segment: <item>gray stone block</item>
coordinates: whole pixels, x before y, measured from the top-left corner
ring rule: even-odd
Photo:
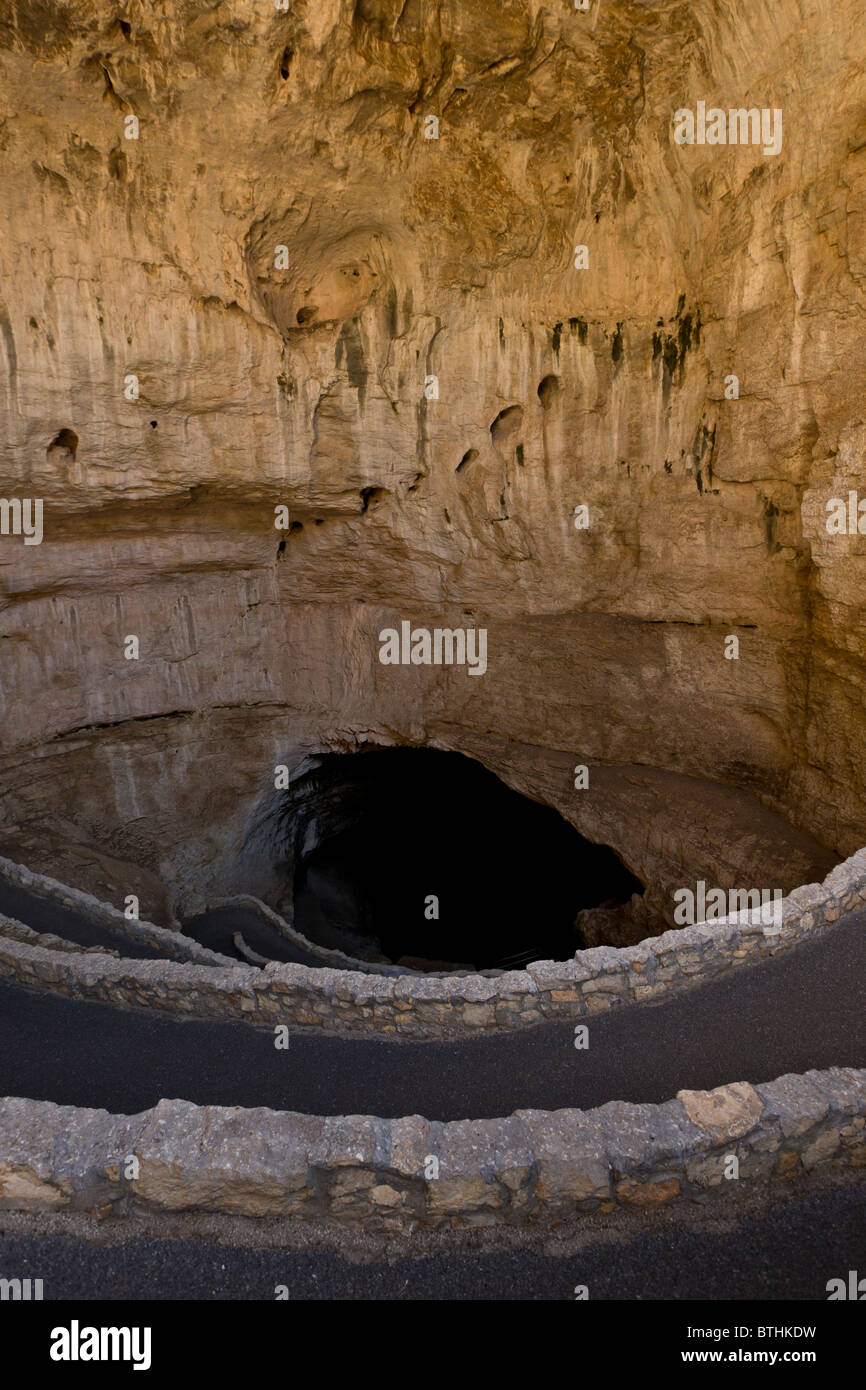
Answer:
[[[825,1119],[830,1109],[830,1101],[817,1086],[803,1076],[788,1074],[771,1083],[760,1085],[756,1088],[766,1108],[766,1119],[778,1123],[785,1139],[800,1138]]]
[[[819,1090],[830,1102],[831,1112],[837,1115],[854,1115],[860,1113],[863,1108],[866,1097],[866,1074],[843,1068],[833,1068],[823,1071],[808,1071],[803,1078]]]
[[[554,1112],[518,1111],[515,1116],[526,1128],[535,1162],[535,1192],[539,1201],[550,1209],[566,1211],[583,1201],[608,1199],[610,1195],[610,1173],[603,1126],[594,1115],[575,1110],[562,1110]]]

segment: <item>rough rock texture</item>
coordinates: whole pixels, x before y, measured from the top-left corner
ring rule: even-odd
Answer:
[[[130,1117],[16,1098],[0,1100],[0,1210],[49,1210],[62,1207],[121,1216],[138,1208],[175,1211],[199,1209],[258,1217],[279,1216],[361,1222],[371,1230],[411,1230],[417,1227],[550,1224],[578,1211],[611,1211],[616,1206],[657,1206],[722,1188],[732,1200],[826,1165],[840,1171],[866,1165],[866,1071],[837,1068],[800,1076],[788,1075],[754,1089],[745,1082],[708,1092],[686,1092],[662,1105],[611,1102],[596,1110],[520,1111],[509,1117],[482,1121],[430,1122],[419,1115],[390,1119],[358,1115],[325,1118],[263,1109],[200,1107],[182,1100],[162,1100],[155,1108]]]
[[[62,995],[192,1017],[244,1020],[249,1024],[415,1038],[439,1038],[531,1027],[548,1020],[585,1018],[626,1005],[659,1001],[819,935],[845,912],[861,908],[866,900],[866,849],[832,871],[825,883],[800,887],[781,904],[778,924],[768,925],[760,909],[735,913],[726,919],[670,931],[625,949],[603,946],[577,952],[572,961],[537,960],[523,970],[475,974],[382,976],[351,969],[270,962],[262,969],[248,964],[239,966],[183,937],[145,922],[124,924],[124,932],[174,954],[173,961],[117,959],[105,954],[57,950],[57,938],[42,936],[0,916],[0,979]],[[40,897],[92,911],[86,894],[24,871],[24,881]],[[123,915],[104,905],[94,904],[97,920],[108,926]],[[726,1099],[736,1107],[740,1098],[734,1093]],[[0,878],[9,873],[0,859]]]
[[[854,0],[826,9],[813,0],[670,0],[594,5],[587,15],[558,0],[296,0],[284,15],[269,0],[8,2],[0,13],[0,400],[0,495],[45,498],[43,544],[1,535],[0,691],[3,852],[92,884],[84,842],[120,891],[137,872],[143,912],[158,918],[160,882],[182,903],[230,886],[262,892],[268,863],[248,833],[273,787],[273,764],[366,742],[432,744],[467,752],[617,850],[664,914],[672,888],[695,880],[790,889],[865,842],[862,539],[825,532],[825,500],[857,487],[862,455],[866,177],[862,15]],[[401,622],[489,628],[488,672],[379,665],[377,633]],[[698,103],[782,109],[783,151],[674,144],[672,114]],[[574,764],[590,765],[590,788],[573,789]],[[277,504],[289,505],[292,531],[274,530]],[[140,637],[140,660],[123,659],[126,635]],[[726,635],[739,635],[739,661],[723,659]],[[590,507],[590,530],[573,528],[577,505]],[[574,246],[588,247],[589,269],[574,269]],[[739,399],[724,398],[728,375],[740,378]]]

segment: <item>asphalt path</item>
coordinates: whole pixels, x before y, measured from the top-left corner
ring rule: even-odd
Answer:
[[[90,920],[83,911],[65,908],[49,900],[35,896],[18,887],[0,883],[0,912],[43,933],[51,933],[80,945],[109,947],[130,958],[165,959],[166,953],[113,932]],[[241,932],[248,947],[269,959],[321,967],[321,960],[283,937],[273,925],[252,908],[240,907],[219,908],[184,922],[184,933],[208,948],[240,961],[232,940],[234,932]]]
[[[251,908],[239,906],[215,909],[184,922],[184,932],[195,939],[201,945],[230,957],[238,957],[232,938],[235,932],[241,933],[247,946],[268,959],[320,968],[323,964],[322,959],[296,945],[284,936],[265,918]]]
[[[416,1113],[433,1120],[496,1117],[521,1109],[591,1108],[612,1100],[662,1103],[683,1088],[709,1088],[736,1080],[767,1081],[785,1073],[839,1066],[866,1067],[866,912],[848,916],[815,940],[652,1006],[626,1006],[589,1019],[589,1049],[574,1049],[572,1024],[549,1024],[521,1032],[444,1042],[419,1043],[293,1033],[288,1050],[276,1050],[272,1032],[244,1024],[189,1020],[71,1000],[6,984],[0,986],[0,1093],[135,1114],[165,1098],[182,1098],[202,1104],[269,1108],[327,1115],[368,1113],[388,1118]]]
[[[149,959],[166,958],[163,952],[118,934],[113,933],[94,923],[81,911],[66,908],[49,900],[34,896],[15,886],[0,882],[0,913],[24,924],[41,933],[52,934],[83,946],[101,946],[113,949],[128,957]]]
[[[585,1245],[579,1252],[554,1257],[537,1248],[487,1252],[455,1251],[367,1262],[346,1259],[337,1252],[274,1250],[195,1239],[175,1240],[139,1238],[103,1243],[68,1236],[4,1233],[0,1214],[0,1273],[21,1278],[43,1278],[45,1300],[274,1300],[277,1286],[287,1286],[289,1300],[472,1300],[573,1301],[577,1285],[586,1286],[590,1300],[827,1300],[827,1281],[866,1268],[866,1188],[861,1185],[794,1200],[723,1231],[704,1231],[673,1226],[659,1233]],[[767,1322],[791,1323],[791,1315],[768,1317]]]

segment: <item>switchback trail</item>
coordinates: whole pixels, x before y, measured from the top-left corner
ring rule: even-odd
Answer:
[[[684,1088],[703,1089],[734,1081],[764,1082],[786,1073],[840,1066],[866,1067],[866,912],[864,908],[823,932],[820,938],[652,1006],[625,1006],[588,1019],[589,1049],[575,1050],[572,1024],[549,1024],[521,1032],[445,1042],[416,1043],[293,1033],[289,1050],[276,1050],[272,1033],[239,1023],[186,1020],[67,999],[6,984],[0,985],[0,1093],[130,1114],[170,1097],[223,1106],[259,1106],[326,1115],[367,1113],[387,1118],[419,1113],[432,1120],[503,1117],[518,1109],[592,1108],[611,1100],[663,1103]]]
[[[50,933],[84,946],[101,946],[113,949],[130,958],[166,959],[166,953],[143,943],[138,943],[91,921],[83,910],[65,908],[49,899],[40,898],[17,886],[0,883],[0,913],[19,921],[42,933]],[[240,906],[229,908],[218,908],[190,920],[185,926],[185,934],[202,945],[245,964],[235,950],[232,939],[234,932],[241,932],[247,945],[260,954],[272,959],[317,967],[322,965],[321,960],[282,936],[264,916],[251,908]]]

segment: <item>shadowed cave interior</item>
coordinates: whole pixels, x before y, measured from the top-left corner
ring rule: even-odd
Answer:
[[[581,908],[624,903],[644,889],[610,848],[587,841],[553,809],[514,792],[481,764],[461,754],[427,749],[397,748],[323,757],[316,768],[294,783],[279,811],[293,842],[293,923],[308,939],[370,961],[389,961],[422,970],[455,966],[482,969],[515,967],[534,959],[565,959],[585,944],[574,922]]]

